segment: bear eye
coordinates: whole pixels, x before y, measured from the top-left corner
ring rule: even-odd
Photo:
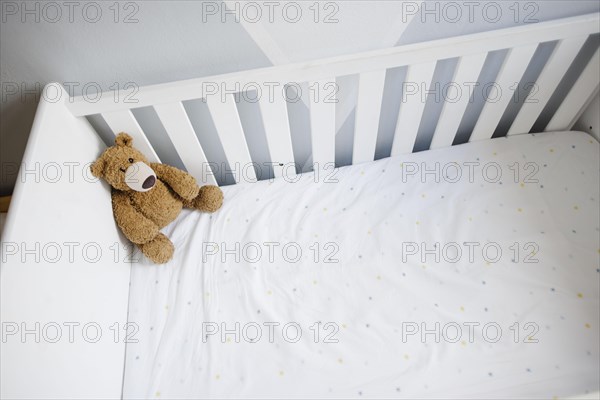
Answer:
[[[132,162],[133,164],[134,160],[133,158],[129,158],[128,160],[131,164]]]
[[[123,168],[120,168],[120,171],[125,172],[127,171]]]

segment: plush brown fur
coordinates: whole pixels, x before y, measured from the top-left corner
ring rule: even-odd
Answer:
[[[112,200],[114,217],[125,236],[139,247],[144,255],[156,263],[165,263],[172,258],[174,247],[171,242],[160,230],[174,220],[179,214],[183,207],[193,208],[206,212],[214,212],[221,207],[223,200],[222,190],[215,186],[198,186],[194,177],[174,167],[157,163],[149,163],[142,153],[132,147],[132,138],[125,133],[120,133],[115,140],[115,145],[108,148],[91,166],[92,174],[107,181],[112,186]],[[153,170],[157,178],[155,184],[149,191],[141,192],[131,189],[126,183],[125,172],[129,166],[136,162],[143,162]]]

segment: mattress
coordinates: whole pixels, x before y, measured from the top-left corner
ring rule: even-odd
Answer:
[[[593,392],[599,389],[599,252],[599,143],[584,133],[566,132],[514,136],[399,156],[330,171],[225,187],[224,208],[212,215],[186,210],[164,231],[176,245],[175,257],[166,265],[154,265],[134,254],[129,307],[130,334],[127,345],[123,394],[125,398],[289,398],[553,398]]]

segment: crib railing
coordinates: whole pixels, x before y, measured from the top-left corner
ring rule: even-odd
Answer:
[[[471,97],[457,94],[461,87],[477,82],[489,53],[499,50],[507,50],[494,84],[502,90],[502,96],[492,101],[485,101],[469,140],[473,141],[491,138],[511,101],[513,94],[541,43],[557,42],[535,82],[535,90],[530,91],[510,126],[509,135],[530,132],[584,46],[599,30],[600,22],[598,13],[582,16],[457,37],[314,61],[141,87],[135,95],[136,103],[128,103],[123,97],[104,95],[95,103],[82,96],[71,98],[67,106],[75,116],[101,115],[114,133],[125,131],[133,136],[137,147],[153,161],[161,161],[131,110],[140,107],[153,107],[186,169],[202,183],[217,184],[212,170],[182,102],[201,98],[207,105],[229,165],[251,165],[252,159],[236,105],[235,94],[226,89],[235,87],[260,93],[258,101],[274,175],[280,176],[291,171],[282,167],[294,161],[286,97],[271,95],[274,87],[283,88],[292,83],[306,83],[311,88],[309,98],[312,159],[315,166],[335,163],[335,82],[338,77],[357,74],[359,82],[355,116],[352,162],[357,163],[374,160],[386,75],[391,68],[407,67],[405,82],[411,82],[424,96],[406,96],[407,86],[403,92],[390,154],[395,155],[412,152],[421,122],[430,116],[424,114],[427,96],[426,89],[432,82],[437,63],[442,60],[457,58],[452,80],[448,87],[429,148],[452,146]],[[598,91],[600,60],[597,36],[593,37],[594,54],[562,99],[544,131],[569,130]],[[255,181],[257,177],[252,167],[243,170],[235,168],[234,181]]]

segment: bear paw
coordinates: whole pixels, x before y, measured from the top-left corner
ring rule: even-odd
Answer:
[[[174,251],[174,246],[170,240],[162,233],[158,233],[156,237],[150,241],[144,244],[139,245],[142,252],[146,257],[155,263],[160,264],[166,263],[172,258]]]
[[[211,213],[216,211],[222,206],[223,202],[223,193],[218,186],[211,185],[201,186],[198,196],[193,201],[194,208],[198,209],[198,210]]]

